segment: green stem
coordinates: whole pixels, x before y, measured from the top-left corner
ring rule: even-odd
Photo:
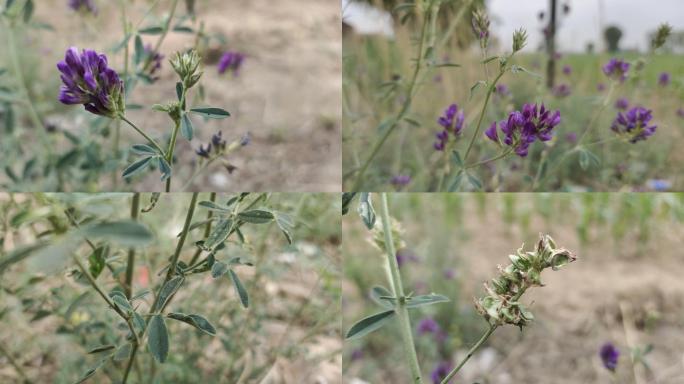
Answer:
[[[506,71],[505,69],[500,71],[500,72],[494,80],[489,86],[485,100],[479,116],[477,125],[475,131],[474,131],[470,141],[463,158],[463,162],[465,163],[473,147],[475,141],[479,134],[484,117],[491,95],[494,91],[496,84]]]
[[[149,315],[163,312],[164,306],[158,313],[157,310],[161,290],[164,286],[171,278],[174,275],[180,254],[187,237],[197,201],[198,193],[193,193],[189,207],[186,216],[183,229],[166,276],[160,287],[149,313]],[[126,384],[131,367],[134,363],[137,355],[139,341],[134,344],[128,363],[123,381],[123,384]],[[142,340],[143,340],[148,328],[149,322],[148,322],[138,340]]]
[[[132,284],[135,261],[135,248],[131,247],[128,252],[128,257],[126,273],[125,278],[125,283],[124,287],[126,296],[130,299],[132,295]],[[140,198],[140,193],[134,193],[133,195],[131,207],[131,217],[134,221],[137,220],[140,209],[139,210]]]
[[[452,377],[457,373],[474,354],[487,340],[496,329],[498,326],[494,324],[490,324],[489,328],[483,335],[475,345],[471,347],[464,359],[442,380],[440,384],[447,384]]]
[[[22,68],[23,68],[20,62],[16,44],[16,37],[14,27],[10,22],[6,22],[5,24],[7,32],[7,42],[8,52],[17,80],[18,85],[26,104],[29,117],[36,129],[42,128],[44,132],[37,132],[38,139],[42,141],[49,158],[52,152],[52,146],[47,139],[47,136],[43,133],[47,131],[33,104]]]
[[[381,206],[382,210],[381,217],[384,233],[385,247],[390,275],[390,282],[394,291],[394,295],[397,299],[397,305],[395,309],[399,323],[404,351],[412,376],[411,382],[416,383],[422,383],[422,377],[413,340],[411,325],[402,284],[401,277],[394,247],[387,197],[387,193],[382,193],[381,198],[382,202]]]
[[[162,43],[167,35],[169,30],[177,8],[178,0],[173,0],[171,11],[168,19],[165,24],[161,34],[155,45],[153,52],[158,52],[160,48]],[[143,67],[143,71],[147,70],[149,66],[152,62],[152,57],[155,55],[149,55]]]
[[[171,136],[166,154],[166,159],[169,166],[172,166],[173,157],[177,140],[178,134],[180,128],[182,116],[185,111],[184,111],[187,87],[184,83],[183,88],[179,102],[180,116],[175,123],[174,129]],[[171,185],[171,181],[172,177],[170,175],[166,182],[165,192],[170,192]]]
[[[435,22],[438,4],[432,6],[433,10],[428,17],[427,13],[424,17],[419,46],[417,51],[418,55],[417,62],[409,86],[406,98],[401,109],[383,135],[376,143],[372,150],[370,155],[360,168],[355,182],[352,191],[359,191],[363,186],[364,176],[370,164],[377,155],[384,144],[406,114],[409,111],[420,74],[422,69],[426,51],[425,47],[427,38],[427,31],[430,24]]]
[[[586,126],[583,132],[577,142],[577,147],[579,147],[583,141],[583,140],[588,134],[591,130],[602,113],[609,104],[615,89],[615,81],[611,81],[609,89],[600,107],[594,114],[589,122]]]
[[[506,157],[507,156],[512,153],[513,149],[509,149],[498,155],[496,156],[473,164],[467,165],[464,168],[465,170],[481,166],[501,159]]]
[[[193,265],[197,260],[202,252],[202,250],[199,246],[188,265]],[[204,236],[205,240],[210,235],[212,226],[212,221],[209,221],[205,227]],[[210,192],[210,200],[213,204],[216,200],[216,192]],[[213,216],[213,210],[209,209],[207,215],[207,220],[210,220]]]
[[[148,141],[151,144],[159,151],[162,156],[166,156],[166,155],[165,151],[161,148],[157,142],[150,137],[133,123],[124,116],[120,116],[120,119],[126,122]]]

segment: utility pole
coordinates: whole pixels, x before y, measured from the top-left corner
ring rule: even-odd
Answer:
[[[550,20],[547,29],[547,34],[546,38],[548,59],[547,64],[547,87],[550,89],[554,87],[555,81],[556,56],[555,42],[557,11],[557,0],[550,0]]]

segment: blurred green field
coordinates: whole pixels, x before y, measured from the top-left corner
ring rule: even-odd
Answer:
[[[402,260],[400,268],[405,292],[421,295],[433,292],[447,296],[452,301],[410,310],[414,339],[425,382],[436,383],[429,377],[438,364],[458,362],[487,328],[487,323],[474,311],[473,298],[484,295],[483,283],[497,275],[497,265],[508,265],[508,257],[524,243],[526,251],[534,246],[540,232],[551,235],[558,245],[574,252],[579,260],[558,271],[545,271],[541,277],[545,286],[531,289],[522,300],[534,314],[535,320],[521,332],[514,326],[500,327],[452,382],[457,383],[490,383],[495,384],[534,383],[563,384],[590,383],[680,383],[684,373],[681,363],[684,322],[680,305],[684,298],[682,240],[681,233],[684,228],[684,194],[663,194],[414,194],[389,194],[389,213],[401,223],[405,248],[397,250]],[[368,293],[374,285],[387,285],[383,254],[370,241],[371,235],[354,211],[343,218],[343,327],[345,331],[359,319],[380,311]],[[397,322],[392,322],[360,339],[345,342],[343,364],[344,382],[408,383],[410,375],[402,349]],[[612,374],[601,365],[598,352],[604,342],[613,342],[621,352],[616,373]],[[430,318],[439,325],[440,331],[420,332],[420,323]],[[652,350],[632,364],[630,354],[646,351],[649,345]],[[379,204],[378,196],[374,194],[376,208]]]
[[[482,132],[493,122],[506,119],[510,111],[518,109],[525,103],[542,103],[561,112],[562,123],[554,130],[556,139],[546,144],[534,143],[527,158],[509,157],[473,171],[486,191],[582,191],[653,190],[653,184],[662,179],[665,190],[683,190],[684,184],[680,165],[684,156],[677,148],[684,143],[684,119],[676,114],[684,105],[684,66],[681,55],[662,53],[643,55],[633,51],[614,54],[563,54],[557,61],[556,84],[568,84],[572,90],[569,97],[559,98],[545,87],[546,55],[539,53],[521,53],[511,61],[538,75],[506,73],[498,83],[507,85],[511,93],[504,97],[494,94],[483,121]],[[445,50],[436,53],[437,63],[458,63],[460,67],[429,68],[419,87],[408,115],[411,122],[402,122],[379,152],[366,175],[365,190],[395,190],[390,180],[396,175],[409,175],[413,181],[402,190],[415,191],[436,191],[447,156],[432,149],[435,134],[441,130],[436,120],[452,102],[465,110],[466,124],[455,148],[462,156],[473,132],[485,95],[484,87],[479,87],[471,94],[471,86],[486,78],[480,56],[474,50],[462,50],[449,44]],[[358,170],[383,130],[383,124],[398,112],[405,97],[407,84],[415,62],[415,34],[406,27],[400,27],[394,40],[373,36],[345,35],[343,42],[343,161],[345,190],[352,188]],[[597,160],[580,168],[579,151],[570,154],[560,161],[562,155],[575,146],[567,140],[568,133],[580,134],[598,109],[607,90],[599,92],[596,87],[602,82],[608,89],[608,80],[600,69],[612,56],[636,61],[643,59],[643,71],[615,90],[608,105],[597,120],[586,143],[595,143],[614,138],[610,126],[617,113],[613,106],[617,98],[626,97],[632,106],[640,105],[653,110],[654,122],[659,126],[656,134],[645,141],[634,144],[619,141],[584,146]],[[475,142],[472,159],[479,161],[496,156],[500,151],[481,133]],[[671,83],[666,87],[658,86],[658,76],[664,72],[670,73]],[[490,80],[498,72],[498,61],[488,64]],[[502,51],[510,51],[510,37],[502,36]],[[475,186],[464,183],[460,190],[478,190]],[[563,74],[562,68],[568,64],[573,71],[570,75]],[[540,170],[541,157],[547,160]]]

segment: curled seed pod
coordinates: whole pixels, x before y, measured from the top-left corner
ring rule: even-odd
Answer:
[[[508,256],[512,263],[504,267],[499,265],[499,276],[484,284],[487,295],[481,298],[475,299],[475,308],[489,323],[498,325],[509,324],[515,325],[522,328],[534,319],[533,315],[519,300],[528,288],[536,286],[543,286],[541,279],[541,272],[545,269],[557,270],[577,259],[571,252],[563,248],[558,248],[552,238],[547,235],[540,234],[540,239],[534,251],[523,252],[524,247],[519,248],[515,254]]]

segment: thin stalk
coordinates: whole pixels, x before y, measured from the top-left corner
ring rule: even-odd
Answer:
[[[5,24],[7,32],[7,43],[8,51],[13,69],[17,78],[17,82],[20,90],[23,95],[27,109],[29,117],[36,129],[42,129],[46,131],[43,123],[33,104],[27,85],[26,81],[19,58],[16,42],[16,37],[14,27],[10,22],[6,22]],[[46,138],[47,136],[40,131],[37,136],[43,142],[45,152],[46,150],[49,158],[52,153],[52,146]]]
[[[465,170],[481,166],[501,159],[506,157],[507,156],[512,153],[513,149],[509,149],[498,155],[496,156],[473,164],[467,165],[464,168]]]
[[[474,354],[487,340],[496,329],[498,326],[494,324],[490,324],[489,328],[483,335],[475,345],[471,347],[464,359],[442,380],[440,384],[447,384],[452,377],[457,373]]]
[[[151,308],[149,314],[150,315],[157,313],[157,308],[159,304],[159,299],[161,290],[164,286],[171,278],[175,272],[179,257],[187,236],[197,202],[198,193],[193,193],[189,207],[186,216],[183,229],[170,265],[168,271],[164,280],[160,286],[159,291]],[[136,358],[138,349],[134,343],[134,347],[131,352],[122,384],[126,384],[131,367],[134,363]],[[147,331],[149,323],[148,322],[139,339],[137,340],[143,340]]]
[[[155,45],[153,52],[158,52],[160,48],[162,43],[167,35],[170,28],[170,26],[175,14],[178,2],[178,0],[173,0],[171,11],[168,19],[165,24],[161,34]],[[148,68],[152,61],[152,55],[150,55],[146,61],[143,67],[143,71]]]
[[[164,156],[166,156],[166,154],[164,150],[159,146],[159,144],[150,137],[133,123],[124,116],[120,116],[120,119],[126,122],[148,141],[151,144]]]
[[[178,133],[180,129],[182,114],[185,113],[183,109],[185,103],[187,88],[184,83],[179,105],[179,109],[181,109],[181,115],[175,123],[174,129],[172,133],[166,153],[166,158],[167,162],[170,166],[172,165],[173,157],[177,140]],[[171,185],[171,181],[172,177],[170,175],[166,182],[165,192],[170,192]]]
[[[615,83],[613,80],[610,85],[609,90],[606,95],[600,107],[594,114],[589,122],[586,126],[583,132],[577,142],[577,147],[579,147],[584,139],[590,131],[596,122],[610,102],[615,89]]]
[[[382,202],[381,207],[382,208],[381,217],[384,232],[385,242],[385,247],[391,277],[390,281],[394,290],[394,294],[397,299],[397,304],[395,311],[399,322],[404,352],[406,356],[412,376],[411,382],[419,384],[423,382],[414,344],[411,325],[402,284],[401,277],[394,247],[388,205],[387,194],[382,192],[381,197]]]
[[[494,91],[496,84],[506,71],[507,70],[501,70],[500,72],[488,88],[486,97],[478,119],[476,130],[474,131],[470,141],[463,158],[464,163],[466,161],[471,151],[475,141],[479,134],[484,117],[491,95]]]
[[[198,247],[198,248],[192,258],[188,265],[193,265],[197,260],[202,253],[202,249]],[[205,240],[210,235],[212,226],[212,221],[209,221],[205,227],[204,236]],[[216,192],[210,192],[210,200],[213,204],[216,200]],[[209,209],[207,215],[207,220],[210,220],[213,216],[213,210]]]
[[[122,381],[123,384],[126,384],[132,367],[133,367],[135,360],[135,356],[136,356],[139,345],[137,342],[134,342],[132,348],[130,356],[128,361],[126,367]]]
[[[118,153],[119,155],[120,142],[121,120],[117,120],[115,127],[114,134],[114,142],[113,144],[114,154],[118,160]],[[126,5],[125,0],[121,0],[120,3],[122,22],[124,36],[128,36],[128,26],[126,10]],[[129,44],[125,44],[124,49],[124,82],[128,81],[129,63]],[[112,181],[115,190],[118,183],[118,173],[115,169],[112,173]]]
[[[124,288],[126,296],[130,299],[132,295],[132,285],[133,275],[135,263],[135,248],[131,247],[128,252],[128,257]],[[139,210],[140,198],[140,194],[134,192],[131,205],[131,218],[135,221],[137,221],[138,216],[140,209]]]
[[[354,191],[359,191],[363,186],[364,176],[370,164],[377,155],[381,148],[409,110],[411,105],[414,94],[423,65],[426,51],[425,47],[427,39],[429,23],[435,23],[437,10],[439,9],[438,4],[434,4],[432,12],[424,17],[421,33],[419,46],[417,51],[418,55],[416,65],[408,89],[406,98],[400,111],[386,130],[384,134],[376,143],[372,150],[370,155],[361,167],[357,176],[356,181],[352,189]]]

